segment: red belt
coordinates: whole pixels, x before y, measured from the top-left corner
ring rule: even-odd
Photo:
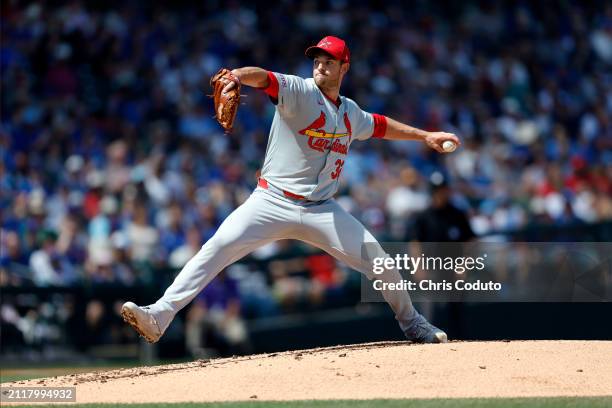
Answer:
[[[268,184],[268,182],[264,179],[259,177],[258,182],[258,186],[264,189],[272,191],[283,195],[288,198],[296,200],[306,200],[306,197],[283,190],[277,188],[273,186]]]

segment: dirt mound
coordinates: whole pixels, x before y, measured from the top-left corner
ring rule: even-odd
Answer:
[[[591,396],[612,395],[612,374],[611,369],[612,341],[514,341],[510,342],[456,342],[439,345],[414,345],[401,342],[372,343],[212,360],[200,360],[185,364],[136,368],[9,383],[3,386],[76,386],[77,403],[184,402],[190,401],[281,400],[332,399],[506,397],[549,396]]]

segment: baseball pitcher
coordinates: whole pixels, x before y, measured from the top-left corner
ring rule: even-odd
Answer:
[[[305,79],[252,67],[220,71],[211,82],[218,93],[215,97],[215,112],[224,129],[231,131],[236,107],[218,106],[225,101],[237,101],[241,84],[262,89],[276,106],[263,166],[257,187],[248,199],[223,222],[216,233],[184,267],[161,298],[149,306],[140,307],[131,302],[124,303],[121,313],[124,320],[149,342],[156,342],[163,334],[177,313],[190,302],[221,270],[264,244],[283,239],[298,239],[321,249],[372,279],[371,259],[386,255],[373,235],[356,219],[340,207],[334,198],[351,144],[373,138],[392,140],[413,140],[423,142],[440,153],[444,153],[443,144],[450,142],[457,146],[461,143],[453,133],[422,131],[379,114],[364,112],[353,100],[339,95],[341,84],[350,67],[350,54],[346,43],[340,38],[327,36],[316,45],[308,48],[305,53],[313,62],[313,78]],[[409,341],[431,343],[446,342],[448,336],[416,311],[407,292],[387,290],[382,293]],[[402,278],[397,270],[390,269],[375,277],[389,283],[400,282]],[[378,249],[362,255],[363,243],[369,243],[368,247]]]

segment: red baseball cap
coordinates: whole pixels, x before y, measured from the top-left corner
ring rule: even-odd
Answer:
[[[350,62],[350,53],[349,49],[344,40],[334,36],[327,36],[321,39],[317,45],[306,48],[305,55],[310,58],[314,58],[315,51],[320,50],[330,55],[334,58],[346,63]]]

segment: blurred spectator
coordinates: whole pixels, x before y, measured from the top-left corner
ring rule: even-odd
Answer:
[[[82,347],[86,347],[110,343],[112,339],[112,333],[108,328],[108,323],[111,318],[109,315],[107,306],[100,300],[95,299],[88,302],[85,309],[85,324],[77,342]]]
[[[133,218],[126,228],[126,234],[127,238],[130,243],[130,257],[132,261],[143,262],[149,262],[154,258],[156,246],[158,244],[159,234],[157,230],[149,223],[148,219],[147,208],[141,203],[137,203],[134,208]]]
[[[28,267],[29,261],[24,250],[22,250],[20,241],[18,235],[13,231],[0,230],[0,286],[19,286],[31,280],[30,271]]]
[[[399,175],[398,185],[392,188],[387,197],[386,204],[386,208],[391,218],[390,225],[392,238],[401,239],[403,234],[403,227],[406,222],[411,219],[414,214],[423,211],[428,204],[429,199],[427,194],[419,185],[419,175],[415,169],[407,166],[401,169]]]
[[[213,347],[225,354],[245,354],[248,349],[248,335],[245,323],[241,316],[241,305],[237,283],[233,278],[229,277],[226,271],[222,271],[197,297],[188,311],[186,321],[186,338],[187,348],[193,356],[201,358],[206,356],[207,348]]]
[[[76,283],[78,278],[77,272],[67,257],[58,250],[57,239],[57,234],[52,231],[42,231],[39,235],[40,248],[32,253],[29,263],[32,271],[34,284],[41,286],[68,286]]]
[[[184,246],[186,237],[183,225],[183,213],[179,204],[175,202],[168,206],[165,211],[161,211],[158,216],[156,223],[160,229],[160,243],[166,254],[170,255],[178,248]]]
[[[174,250],[170,255],[169,260],[169,265],[171,268],[180,269],[199,251],[203,244],[201,239],[201,235],[199,229],[195,227],[193,227],[187,230],[187,242]]]
[[[0,342],[0,351],[4,354],[13,351],[17,351],[26,344],[23,334],[19,329],[20,321],[21,319],[17,311],[13,305],[6,303],[8,304],[2,304],[0,308],[0,327],[2,335],[2,342]]]

